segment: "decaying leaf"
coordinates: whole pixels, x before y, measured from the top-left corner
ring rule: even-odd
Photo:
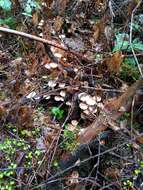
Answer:
[[[115,74],[119,74],[121,64],[123,59],[122,54],[120,51],[116,51],[118,52],[113,53],[111,57],[106,60],[106,64],[110,72],[111,73]]]
[[[18,118],[18,123],[21,125],[19,126],[23,126],[27,128],[31,127],[33,123],[32,122],[32,111],[31,107],[24,105],[26,106],[21,106],[19,109],[17,114]]]
[[[62,17],[58,16],[57,16],[54,23],[54,28],[56,32],[59,32],[60,31],[63,24],[63,20]]]

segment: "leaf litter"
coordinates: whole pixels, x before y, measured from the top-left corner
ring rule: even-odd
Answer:
[[[142,93],[143,80],[139,74],[134,76],[123,69],[125,65],[132,65],[134,61],[125,62],[125,57],[134,57],[132,50],[123,44],[128,39],[124,39],[122,33],[129,37],[130,33],[128,29],[124,30],[126,23],[122,20],[125,4],[121,1],[123,9],[118,21],[113,9],[116,9],[112,5],[108,6],[106,1],[51,1],[42,1],[41,10],[36,9],[32,16],[26,19],[25,24],[22,23],[15,29],[39,36],[43,39],[47,39],[57,45],[46,50],[41,42],[13,36],[6,33],[1,33],[0,70],[0,123],[1,127],[0,132],[0,151],[1,164],[0,171],[0,176],[2,180],[0,187],[6,187],[9,178],[13,178],[11,189],[27,187],[25,188],[36,189],[46,187],[46,189],[60,189],[64,188],[71,189],[138,189],[142,186],[141,182],[143,178],[142,171],[142,123]],[[142,35],[137,31],[133,33],[135,38],[133,42],[140,44],[135,50],[141,61]],[[138,3],[138,0],[128,4],[128,16],[127,23],[130,28],[129,19]],[[11,168],[16,166],[13,173],[6,173],[4,168]],[[142,8],[142,4],[136,14],[140,16]],[[26,16],[22,15],[19,20],[23,21]],[[54,186],[50,184],[55,180]],[[9,28],[8,24],[3,26]],[[66,52],[62,47],[67,48]],[[121,35],[122,39],[118,39]]]

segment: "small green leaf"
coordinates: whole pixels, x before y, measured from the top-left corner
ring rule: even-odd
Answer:
[[[0,6],[3,10],[8,11],[10,11],[12,7],[12,4],[10,0],[0,0]]]
[[[54,116],[58,119],[62,119],[64,115],[64,110],[61,109],[57,107],[53,107],[51,111]]]

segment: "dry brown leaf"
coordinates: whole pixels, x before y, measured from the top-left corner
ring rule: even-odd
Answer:
[[[31,107],[27,106],[21,106],[19,109],[17,114],[18,118],[18,122],[20,126],[26,126],[24,127],[28,128],[32,126],[32,111]]]
[[[120,51],[118,51],[114,53],[113,54],[110,58],[109,57],[106,61],[106,63],[108,68],[110,72],[110,73],[119,74],[121,64],[123,59],[122,54]]]
[[[39,18],[37,10],[32,16],[32,21],[35,27],[36,26],[37,26],[39,22]]]
[[[63,24],[63,20],[62,17],[58,16],[57,16],[54,23],[54,28],[56,32],[59,32],[60,31]]]
[[[31,64],[29,64],[29,69],[28,69],[30,76],[32,76],[36,74],[37,74],[38,65],[38,61],[35,54],[31,53],[29,56],[29,61],[30,59]]]

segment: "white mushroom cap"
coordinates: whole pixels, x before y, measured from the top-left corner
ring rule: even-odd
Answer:
[[[81,101],[86,102],[90,97],[90,96],[86,94],[87,95],[82,95],[80,98]]]
[[[104,108],[104,107],[103,103],[98,103],[97,106],[102,109]]]
[[[55,53],[54,56],[58,58],[61,58],[62,56],[63,55],[59,53]]]
[[[48,86],[53,88],[54,87],[56,86],[56,82],[52,80],[51,79],[48,83]]]
[[[51,98],[49,97],[51,96],[47,95],[42,96],[47,100]]]
[[[101,102],[101,97],[99,96],[97,96],[96,99],[97,102]]]
[[[79,93],[78,96],[79,100],[82,96],[86,96],[88,94],[84,92],[83,93]]]
[[[51,69],[51,67],[49,63],[48,63],[43,66],[47,69]]]
[[[83,111],[86,115],[90,115],[90,111],[88,109]]]
[[[82,110],[87,110],[88,106],[86,104],[82,103],[80,103],[79,106]]]
[[[68,101],[67,100],[66,105],[71,106],[71,102]]]
[[[77,126],[78,125],[78,121],[76,120],[72,120],[71,123],[73,126]]]
[[[96,104],[96,101],[91,97],[87,97],[86,101],[87,105],[92,106]]]
[[[40,33],[39,36],[42,37],[43,37],[43,33]]]
[[[53,67],[53,69],[58,67],[58,64],[53,62],[52,62],[49,64],[52,69]]]
[[[64,101],[64,99],[63,98],[59,96],[55,96],[54,99],[56,101]]]
[[[60,96],[65,97],[66,96],[66,92],[65,91],[61,91],[60,94]]]
[[[59,86],[60,88],[64,88],[65,87],[65,83],[59,83]]]

